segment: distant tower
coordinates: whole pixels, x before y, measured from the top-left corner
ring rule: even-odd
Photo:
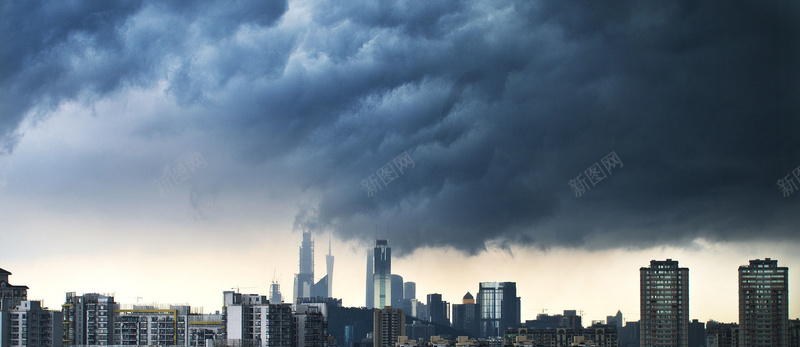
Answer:
[[[296,276],[295,279],[293,295],[293,302],[297,303],[297,298],[306,298],[311,297],[311,292],[314,285],[314,261],[313,263],[314,244],[310,232],[306,232],[304,231],[302,235],[303,239],[299,252],[299,272]]]
[[[366,308],[370,309],[374,308],[374,282],[373,261],[374,255],[372,250],[368,250],[367,255],[366,280],[366,300],[365,304]]]
[[[270,286],[270,300],[269,298],[270,303],[277,304],[282,303],[282,296],[280,292],[280,286],[277,281],[276,282],[273,278],[273,281]]]
[[[332,292],[334,261],[334,257],[331,251],[331,240],[329,235],[329,252],[326,256],[327,276],[328,285],[327,289],[328,289],[327,297],[333,297]]]
[[[391,292],[395,294],[391,297],[391,306],[394,308],[403,308],[403,286],[404,284],[402,276],[395,274],[391,274]]]
[[[689,268],[679,268],[678,262],[668,258],[666,261],[651,260],[650,267],[640,267],[640,346],[666,345],[680,347],[689,346]]]
[[[408,300],[415,299],[416,299],[416,295],[415,294],[416,290],[416,286],[415,282],[404,282],[403,287],[403,298]]]
[[[788,267],[778,267],[777,260],[767,258],[751,260],[749,265],[739,266],[739,338],[740,346],[774,346],[779,347],[788,346],[789,329],[788,308]]]
[[[392,304],[391,283],[391,249],[388,245],[388,240],[376,240],[376,245],[374,249],[374,302],[375,308],[381,309]]]

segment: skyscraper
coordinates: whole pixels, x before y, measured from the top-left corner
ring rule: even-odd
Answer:
[[[332,293],[333,283],[334,258],[332,254],[332,250],[330,236],[329,238],[329,252],[326,256],[327,282],[327,297],[333,297]]]
[[[478,304],[480,308],[480,317],[479,321],[481,337],[494,337],[501,336],[504,330],[508,328],[517,328],[521,321],[520,308],[520,299],[517,295],[516,286],[516,282],[483,282],[479,284],[478,299]]]
[[[403,285],[403,298],[407,300],[414,299],[416,299],[416,286],[415,282],[405,282]]]
[[[392,304],[391,283],[391,249],[388,245],[388,240],[376,240],[376,245],[374,249],[374,300],[375,308],[381,309]]]
[[[649,267],[640,267],[640,346],[644,347],[657,346],[672,346],[687,347],[689,340],[689,272],[688,268],[680,268],[677,261],[669,259],[665,261],[652,260]]]
[[[374,258],[374,250],[368,250],[367,253],[366,279],[366,292],[365,307],[369,309],[374,308],[374,285],[375,287],[374,278],[373,262]]]
[[[449,310],[449,306],[447,302],[442,300],[442,295],[438,293],[427,294],[427,302],[429,317],[428,321],[438,324],[450,326],[448,316]]]
[[[314,245],[310,232],[306,232],[304,231],[302,235],[303,239],[299,252],[299,272],[295,277],[293,293],[293,302],[297,303],[297,298],[306,298],[312,296],[312,289],[314,285],[314,263],[313,259],[314,249],[313,251]]]
[[[471,293],[467,292],[462,300],[462,304],[452,304],[452,327],[467,332],[469,336],[476,337],[479,335],[479,328],[478,320],[480,312],[479,307],[476,303]]]
[[[740,334],[739,338],[740,346],[765,346],[784,347],[788,346],[788,267],[777,267],[777,261],[767,258],[763,260],[751,260],[749,265],[740,266],[738,271],[739,281],[739,312]]]
[[[67,292],[65,302],[62,306],[64,345],[114,345],[114,311],[116,304],[113,296],[94,293],[90,293],[78,296],[73,292]]]
[[[391,274],[391,292],[395,294],[391,297],[391,306],[394,308],[403,308],[403,277],[396,274]]]

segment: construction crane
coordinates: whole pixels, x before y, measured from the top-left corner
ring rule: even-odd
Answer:
[[[246,289],[257,288],[255,287],[241,287],[237,285],[237,286],[231,288],[231,289],[235,289],[237,294],[238,293],[240,292],[240,289]]]

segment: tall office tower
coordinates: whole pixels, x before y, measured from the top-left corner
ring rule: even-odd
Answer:
[[[449,313],[449,303],[442,300],[442,295],[438,293],[427,294],[427,305],[429,314],[428,321],[438,324],[449,326],[450,324],[448,315]]]
[[[403,297],[401,293],[403,293],[403,277],[396,274],[391,274],[391,292],[395,294],[393,296],[392,294],[391,305],[394,308],[403,308]]]
[[[261,347],[284,346],[294,346],[296,342],[295,322],[293,317],[291,304],[271,304],[267,301],[265,296],[254,294],[242,294],[231,291],[224,291],[223,321],[226,325],[227,339],[237,341],[242,346],[259,342]]]
[[[416,299],[416,286],[415,282],[405,282],[403,285],[403,298],[407,300],[414,299]]]
[[[767,258],[763,260],[751,260],[749,265],[740,266],[738,271],[739,275],[739,302],[740,346],[762,346],[787,347],[788,341],[788,267],[778,267],[777,261]]]
[[[330,298],[333,297],[332,292],[333,277],[334,263],[334,257],[332,254],[331,240],[329,235],[329,252],[326,256],[326,266],[327,274],[326,272],[327,282],[327,293],[326,297]]]
[[[374,308],[374,285],[375,287],[373,265],[374,261],[374,250],[369,250],[367,253],[366,281],[366,296],[365,307],[369,309]]]
[[[273,281],[270,286],[270,296],[269,301],[274,304],[278,303],[282,303],[283,299],[280,290],[280,284],[275,281]]]
[[[388,245],[388,240],[376,240],[376,245],[373,252],[374,256],[374,302],[375,308],[381,309],[392,304],[391,283],[391,249]]]
[[[0,311],[0,346],[54,347],[58,347],[62,346],[63,328],[62,315],[60,311],[50,311],[42,307],[40,301],[27,301],[22,301],[13,309],[5,311]]]
[[[516,328],[521,324],[520,307],[520,299],[517,295],[516,286],[516,282],[481,282],[479,288],[477,302],[480,307],[480,317],[479,321],[481,337],[497,337],[502,335],[504,330],[508,328]]]
[[[479,335],[479,323],[478,321],[480,313],[479,308],[470,292],[467,292],[462,300],[462,304],[456,304],[452,305],[452,327],[467,332],[469,336],[476,337]]]
[[[640,267],[640,347],[661,346],[670,346],[687,347],[689,339],[689,268],[679,268],[678,262],[671,259],[664,261],[651,260],[650,267]]]
[[[91,293],[78,296],[73,292],[67,292],[65,302],[62,306],[63,321],[64,345],[114,345],[114,311],[116,303],[113,296],[95,293]]]
[[[8,280],[11,273],[1,268],[0,269],[0,311],[9,311],[15,309],[23,301],[27,301],[27,291],[28,287],[23,285],[11,285]]]
[[[303,298],[312,297],[312,291],[314,284],[314,263],[313,259],[314,249],[314,243],[311,237],[311,233],[303,231],[302,236],[303,238],[299,252],[299,272],[295,277],[293,296],[293,302],[297,303],[297,298]]]
[[[373,347],[393,347],[397,341],[399,336],[406,336],[405,313],[400,309],[394,309],[390,307],[386,307],[382,309],[375,309],[374,312],[373,337]]]

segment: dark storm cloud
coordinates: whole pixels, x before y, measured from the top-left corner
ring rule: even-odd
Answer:
[[[4,5],[4,36],[28,38],[3,47],[2,103],[10,112],[3,117],[0,136],[7,141],[29,111],[48,110],[63,100],[88,95],[89,102],[113,91],[153,87],[156,81],[166,81],[166,92],[184,107],[204,107],[203,115],[179,116],[140,127],[140,136],[191,126],[210,134],[245,170],[261,163],[272,168],[265,179],[300,185],[313,199],[301,203],[294,227],[332,230],[345,239],[371,239],[377,227],[401,253],[422,246],[451,246],[473,253],[489,242],[590,247],[623,247],[686,242],[698,237],[720,240],[764,238],[798,240],[797,196],[783,197],[774,182],[800,164],[798,105],[798,12],[795,4],[699,3],[676,4],[497,1],[360,2],[318,1],[292,3],[223,1],[211,3],[100,3],[62,10],[49,3],[39,6]],[[567,182],[614,150],[625,165],[580,197],[575,197]],[[370,198],[362,188],[361,181],[406,150],[416,165]]]

